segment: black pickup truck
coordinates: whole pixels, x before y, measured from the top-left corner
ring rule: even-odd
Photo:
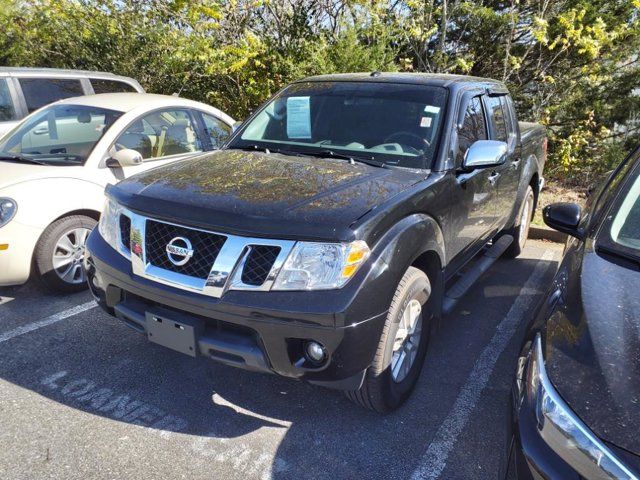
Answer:
[[[107,188],[107,201],[100,223],[88,240],[85,262],[90,288],[102,308],[157,343],[193,356],[207,357],[230,365],[277,374],[343,390],[356,402],[379,412],[397,408],[412,390],[422,368],[432,326],[499,255],[517,256],[523,248],[541,184],[546,151],[545,130],[538,125],[518,123],[512,101],[504,84],[493,80],[460,76],[376,72],[312,77],[290,84],[247,119],[221,150],[147,172]]]

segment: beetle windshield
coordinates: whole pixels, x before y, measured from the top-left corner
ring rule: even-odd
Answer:
[[[78,165],[84,163],[98,141],[118,117],[122,115],[121,112],[95,107],[71,105],[64,104],[48,107],[30,117],[3,138],[0,142],[0,160],[10,160],[51,165]]]
[[[346,156],[372,163],[384,164],[412,168],[430,168],[437,149],[447,97],[447,89],[432,86],[368,82],[305,82],[291,85],[273,99],[254,117],[245,124],[230,143],[227,148],[254,148],[330,157],[334,155]]]

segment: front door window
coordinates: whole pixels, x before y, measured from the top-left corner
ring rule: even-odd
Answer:
[[[127,127],[123,133],[119,136],[114,145],[116,150],[131,149],[138,151],[146,161],[174,155],[193,153],[202,151],[202,144],[198,136],[196,125],[189,111],[180,109],[168,109],[150,113],[137,120]]]

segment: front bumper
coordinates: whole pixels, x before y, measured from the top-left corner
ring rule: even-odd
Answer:
[[[6,225],[0,228],[0,245],[9,245],[4,249],[0,249],[0,286],[16,285],[25,283],[30,276],[33,254],[35,247],[42,232],[42,229],[26,225],[19,223],[15,218]]]
[[[132,273],[130,261],[108,245],[95,228],[87,242],[86,264],[91,291],[101,307],[138,332],[148,335],[147,314],[157,315],[193,326],[196,333],[196,355],[210,358],[229,365],[259,371],[270,372],[324,386],[347,390],[358,389],[376,351],[386,316],[386,310],[373,315],[359,307],[367,302],[349,302],[347,291],[283,292],[228,291],[222,298],[215,298],[179,289],[137,276]],[[319,341],[325,348],[328,356],[327,361],[318,367],[304,358],[303,347],[305,340]]]

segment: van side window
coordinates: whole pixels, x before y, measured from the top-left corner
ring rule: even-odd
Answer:
[[[92,78],[90,81],[94,90],[94,94],[111,93],[115,93],[138,92],[135,88],[127,83],[115,80],[101,79],[96,79]]]
[[[456,158],[457,165],[461,165],[468,148],[477,140],[487,140],[487,133],[482,104],[479,97],[473,97],[469,103],[466,110],[462,126],[458,132],[458,150]]]
[[[16,115],[15,110],[10,93],[7,81],[6,79],[0,79],[0,121],[8,121],[16,119]]]
[[[496,96],[485,96],[488,112],[488,116],[490,120],[492,133],[492,139],[506,142],[508,141],[507,124],[506,126],[507,121],[500,97]]]
[[[30,113],[46,105],[61,99],[84,95],[80,80],[73,79],[21,78],[20,77],[19,81],[27,106],[29,114]]]

